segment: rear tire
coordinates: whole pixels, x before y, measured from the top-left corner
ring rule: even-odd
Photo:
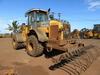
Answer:
[[[26,50],[28,54],[29,55],[35,57],[39,56],[43,54],[43,46],[38,42],[37,38],[33,35],[32,35],[30,36],[29,36],[26,42]]]
[[[14,49],[18,50],[20,48],[20,44],[15,40],[13,40],[12,43]]]
[[[15,33],[13,34],[12,35],[12,42],[13,48],[17,50],[20,49],[25,48],[25,44],[22,38],[22,34],[20,33]]]

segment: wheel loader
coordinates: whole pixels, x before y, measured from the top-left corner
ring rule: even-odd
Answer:
[[[100,39],[100,32],[98,32],[93,30],[93,38],[96,39]]]
[[[86,39],[91,39],[89,38],[94,39],[100,39],[100,31],[99,31],[96,29],[89,29],[83,28],[80,32],[80,37]]]
[[[50,52],[54,50],[62,51],[65,52],[74,53],[74,49],[75,50],[79,48],[84,46],[84,44],[78,42],[74,39],[68,39],[64,38],[65,33],[63,32],[66,32],[65,30],[67,30],[67,34],[68,33],[70,33],[70,25],[69,25],[66,23],[57,19],[53,18],[51,20],[50,16],[51,16],[49,11],[38,9],[32,9],[28,11],[25,14],[26,18],[27,17],[28,22],[27,26],[26,24],[22,24],[19,31],[15,33],[13,33],[12,38],[13,42],[12,40],[13,48],[16,49],[20,49],[20,47],[25,47],[26,50],[25,51],[31,56],[36,57],[41,55],[45,52],[49,53]]]
[[[88,29],[84,28],[80,30],[80,37],[86,39],[94,38],[93,37],[93,33],[92,29]]]

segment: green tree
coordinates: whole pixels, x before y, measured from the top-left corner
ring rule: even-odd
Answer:
[[[7,30],[15,32],[17,32],[19,28],[19,23],[17,21],[13,21],[10,25],[9,23],[8,26]]]

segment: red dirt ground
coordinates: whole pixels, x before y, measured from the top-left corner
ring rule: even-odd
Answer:
[[[0,38],[0,75],[6,75],[7,72],[12,72],[13,69],[17,74],[18,75],[69,75],[66,71],[59,69],[53,71],[49,70],[49,66],[53,63],[52,62],[50,58],[45,58],[43,54],[41,57],[31,57],[28,55],[27,54],[25,51],[25,49],[18,50],[14,50],[12,47],[11,40],[10,38]],[[100,56],[86,71],[81,74],[82,75],[100,75]],[[92,39],[88,40],[80,40],[82,41],[86,44],[91,44],[95,45],[98,49],[99,51],[100,47],[100,40]]]

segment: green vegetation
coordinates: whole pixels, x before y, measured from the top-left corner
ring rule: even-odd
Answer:
[[[16,21],[14,21],[10,24],[8,24],[8,28],[5,28],[8,30],[13,32],[17,32],[19,28],[19,23]],[[10,38],[11,36],[11,34],[10,33],[6,33],[4,34],[0,34],[0,38]]]
[[[8,24],[8,26],[7,30],[15,32],[17,32],[19,28],[19,23],[17,21],[13,21],[12,24]]]
[[[6,33],[4,34],[0,34],[0,38],[10,38],[11,36],[11,34],[10,33]]]

